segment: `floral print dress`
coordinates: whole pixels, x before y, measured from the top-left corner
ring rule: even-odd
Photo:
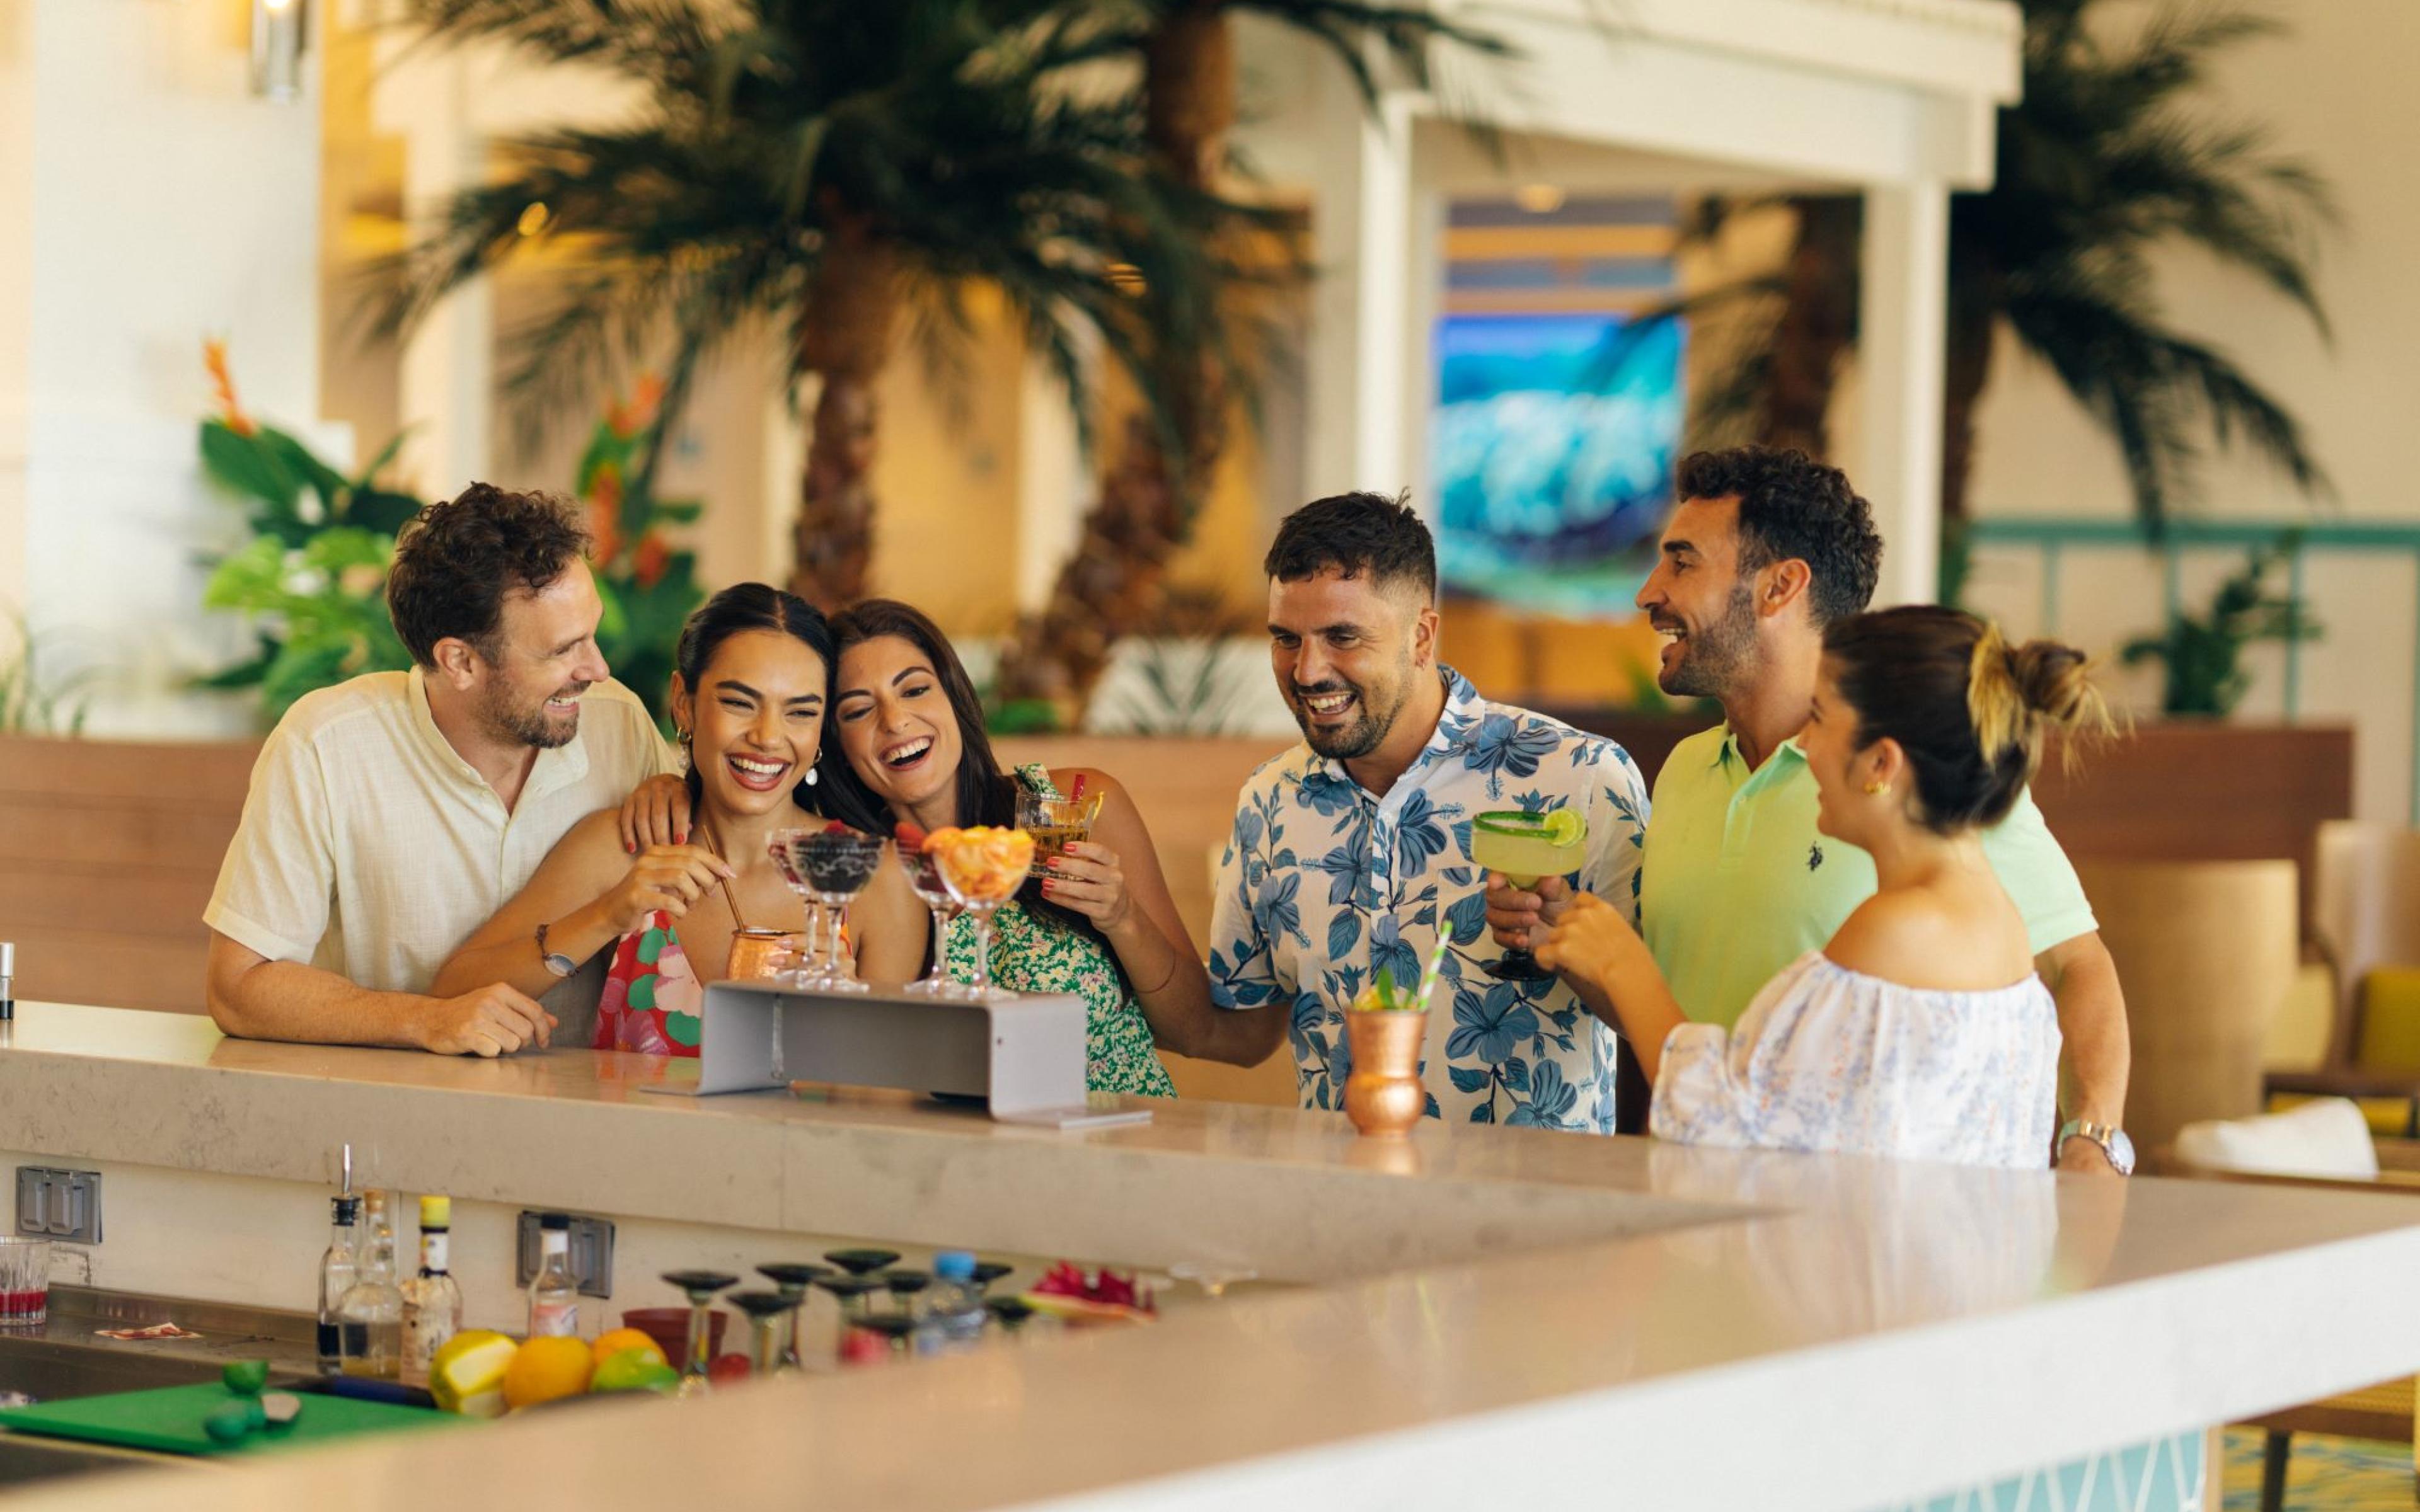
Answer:
[[[1020,901],[1012,900],[995,915],[989,960],[995,983],[1015,992],[1078,995],[1087,1004],[1087,1084],[1088,1089],[1163,1097],[1175,1096],[1171,1081],[1154,1046],[1150,1026],[1105,941],[1029,912]],[[947,926],[944,960],[954,980],[973,981],[976,939],[972,921],[962,916]],[[1018,779],[1041,796],[1058,798],[1059,792],[1040,764],[1019,766]]]
[[[701,1039],[704,985],[689,961],[670,916],[660,910],[650,914],[644,929],[622,936],[616,946],[599,1005],[592,1048],[695,1057]]]

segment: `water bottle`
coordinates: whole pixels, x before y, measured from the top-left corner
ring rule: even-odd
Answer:
[[[934,1282],[927,1294],[928,1302],[915,1335],[917,1352],[923,1356],[966,1352],[980,1346],[988,1318],[979,1290],[973,1283],[974,1256],[962,1250],[937,1253],[933,1267]]]

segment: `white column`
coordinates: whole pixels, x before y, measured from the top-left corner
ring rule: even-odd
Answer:
[[[1365,113],[1358,132],[1356,233],[1351,271],[1355,296],[1353,440],[1350,480],[1314,480],[1321,490],[1353,486],[1389,493],[1411,483],[1406,419],[1410,394],[1406,311],[1414,304],[1416,267],[1413,245],[1412,124],[1408,100],[1390,95],[1374,119]]]
[[[95,673],[87,728],[95,735],[133,738],[220,734],[250,722],[248,706],[190,690],[190,676],[237,660],[251,645],[239,622],[202,610],[203,558],[241,539],[241,511],[204,484],[195,454],[195,424],[214,405],[201,362],[205,337],[226,337],[245,409],[349,462],[349,439],[318,426],[319,52],[307,53],[303,99],[284,104],[252,95],[241,7],[150,4],[148,0],[0,0],[0,613],[25,613],[54,672],[78,664]]]
[[[1061,570],[1077,543],[1098,468],[1090,466],[1077,443],[1076,419],[1063,383],[1039,357],[1028,357],[1020,378],[1016,472],[1017,535],[1016,602],[1019,612],[1037,613],[1047,605]],[[1112,461],[1125,438],[1105,433],[1095,437],[1096,464]],[[1098,370],[1097,338],[1078,329],[1088,374]]]
[[[466,283],[433,309],[405,346],[401,359],[399,409],[411,428],[402,453],[399,475],[411,481],[426,498],[450,498],[474,479],[512,486],[516,480],[489,478],[493,405],[494,338],[492,299],[488,279]],[[401,134],[405,141],[405,208],[415,239],[432,228],[432,216],[449,194],[484,177],[486,141],[472,110],[473,58],[462,53],[424,48],[405,52],[407,39],[399,35],[382,39],[376,115],[380,129]]]
[[[1875,606],[1931,602],[1936,597],[1940,540],[1941,438],[1947,328],[1948,200],[1947,188],[1938,182],[1872,187],[1866,194],[1861,278],[1861,327],[1858,347],[1864,455],[1857,486],[1873,503],[1885,549]]]
[[[27,603],[26,545],[27,533],[26,498],[29,453],[31,314],[33,310],[34,75],[34,18],[32,7],[0,0],[0,205],[17,208],[0,219],[0,663],[5,663],[14,652],[13,616],[23,612]]]

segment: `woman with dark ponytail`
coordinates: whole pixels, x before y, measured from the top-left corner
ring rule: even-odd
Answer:
[[[685,767],[686,818],[674,844],[626,844],[617,810],[599,810],[576,825],[540,866],[525,888],[456,952],[437,980],[473,987],[499,980],[535,995],[599,953],[612,953],[592,1046],[680,1056],[697,1055],[704,985],[723,976],[731,941],[743,929],[799,930],[802,905],[770,860],[766,840],[775,829],[818,822],[821,747],[834,651],[826,619],[804,600],[762,583],[743,583],[720,592],[690,616],[677,645],[669,702]],[[882,950],[915,949],[922,915],[895,865],[888,867],[851,910],[851,936],[861,974],[885,981],[906,980],[914,963],[888,964]]]
[[[1826,629],[1817,698],[1801,743],[1819,792],[1819,831],[1871,854],[1879,887],[1820,951],[1810,952],[1770,981],[1733,1030],[1688,1022],[1646,949],[1620,913],[1591,898],[1578,898],[1539,957],[1582,979],[1614,1009],[1655,1088],[1650,1126],[1657,1136],[1694,1143],[1844,1151],[1996,1165],[2045,1167],[2051,1161],[2060,1040],[2054,1000],[2035,972],[2024,922],[1985,859],[1978,833],[2006,816],[2036,769],[2047,728],[2106,727],[2107,716],[2079,651],[2045,640],[2010,647],[1993,625],[1953,609],[1919,606],[1846,617]]]

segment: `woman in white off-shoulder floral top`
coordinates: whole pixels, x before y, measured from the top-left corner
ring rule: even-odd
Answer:
[[[1650,1127],[1658,1137],[1692,1143],[1837,1151],[1999,1166],[2047,1167],[2052,1155],[2060,1039],[2053,997],[2034,972],[2024,924],[1983,856],[1978,831],[2004,817],[2034,772],[2044,726],[2103,719],[2078,651],[2040,640],[2011,649],[1992,625],[1953,609],[1914,607],[1850,617],[1827,628],[1817,698],[1800,744],[1818,786],[1820,832],[1872,854],[1879,886],[1820,952],[1810,952],[1769,981],[1733,1030],[1688,1022],[1644,945],[1620,912],[1588,896],[1575,899],[1540,954],[1617,1014],[1655,1088]]]

